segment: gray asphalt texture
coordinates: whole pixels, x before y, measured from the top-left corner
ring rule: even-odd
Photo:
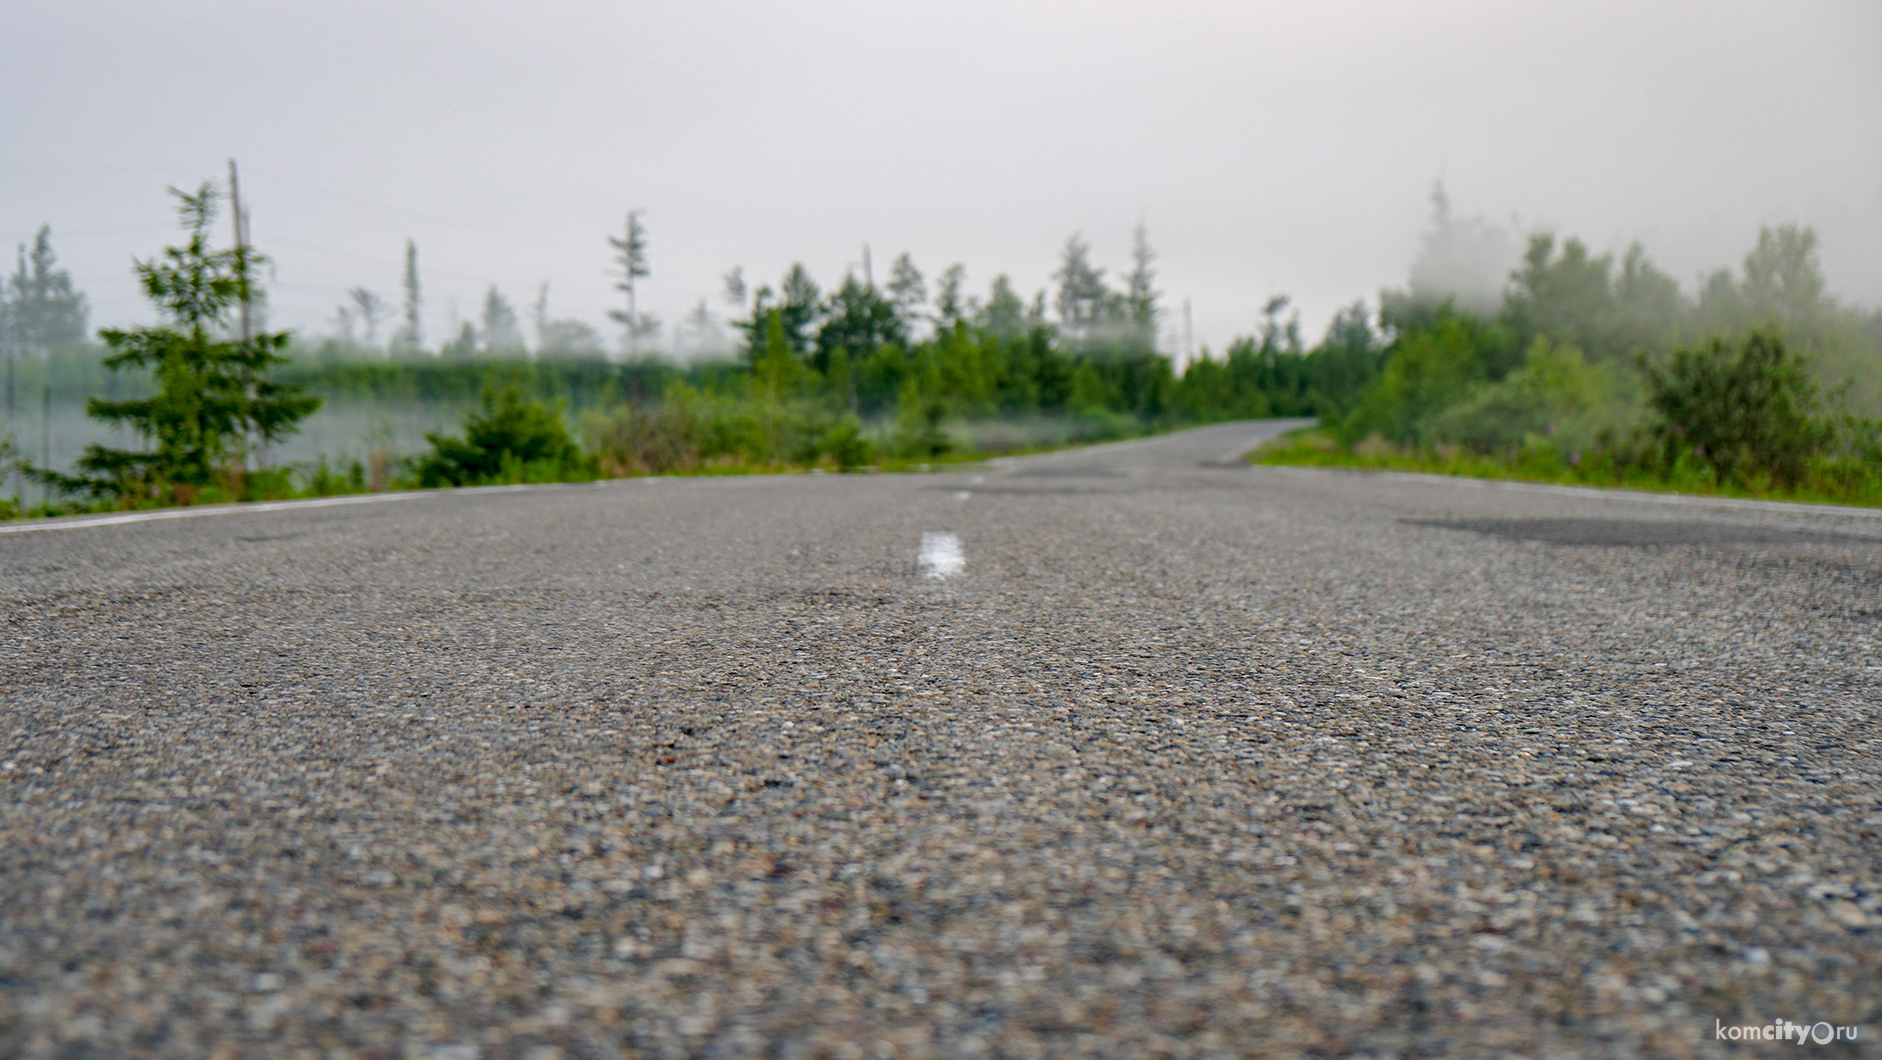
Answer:
[[[1718,1027],[1783,1019],[1863,1027],[1836,1055],[1882,1055],[1882,656],[1882,518],[1372,474],[1240,466],[1232,456],[1276,425],[1240,424],[948,473],[677,479],[475,492],[0,535],[0,1057],[627,1057],[1810,1056],[1796,1045],[1742,1048],[1714,1039]],[[916,562],[924,533],[956,533],[965,569],[937,578]]]

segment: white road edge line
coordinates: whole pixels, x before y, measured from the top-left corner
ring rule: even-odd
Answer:
[[[0,534],[86,528],[169,519],[189,518],[225,514],[248,514],[405,500],[437,495],[466,495],[604,485],[616,480],[602,480],[591,484],[560,483],[518,484],[466,487],[452,487],[350,495],[289,501],[236,503],[116,513],[91,516],[67,517],[0,524]]]
[[[246,514],[402,500],[425,496],[428,491],[367,494],[293,501],[247,503],[118,513],[69,519],[0,524],[0,534],[77,529],[170,519],[190,518],[223,514]]]
[[[964,569],[965,561],[959,539],[954,533],[929,531],[922,534],[917,563],[922,576],[931,579],[943,579],[959,573]]]

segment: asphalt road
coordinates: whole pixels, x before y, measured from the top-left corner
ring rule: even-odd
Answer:
[[[1238,464],[1233,456],[1273,425],[1242,424],[941,474],[674,479],[402,496],[368,502],[0,532],[0,1057],[334,1057],[1572,1056],[1807,1055],[1819,1047],[1741,1047],[1716,1036],[1740,1024],[1859,1025],[1861,1038],[1820,1051],[1876,1056],[1882,1032],[1882,517]]]

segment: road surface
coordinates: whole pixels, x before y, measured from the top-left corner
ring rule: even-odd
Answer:
[[[432,1057],[1697,1056],[1739,1055],[1719,1033],[1776,1020],[1862,1028],[1849,1053],[1876,1056],[1882,1031],[1882,517],[1853,513],[1239,464],[1236,454],[1277,427],[1254,422],[936,474],[669,479],[420,495],[102,524],[8,524],[0,553],[0,1057]]]

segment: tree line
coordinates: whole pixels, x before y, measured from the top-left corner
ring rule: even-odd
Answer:
[[[1323,429],[1268,460],[1412,467],[1592,483],[1882,503],[1882,312],[1842,304],[1827,293],[1814,230],[1796,225],[1764,226],[1738,268],[1706,272],[1690,295],[1636,244],[1616,255],[1595,253],[1579,239],[1533,234],[1495,301],[1466,308],[1444,290],[1412,288],[1383,294],[1378,318],[1385,337],[1368,377],[1344,399],[1307,402]],[[1426,259],[1482,239],[1482,229],[1450,218],[1440,197]],[[1458,274],[1455,257],[1423,275]]]
[[[637,282],[649,275],[647,230],[636,210],[613,236],[624,358],[608,359],[594,330],[550,315],[546,286],[537,296],[535,356],[526,349],[516,308],[492,286],[480,316],[432,352],[425,349],[416,247],[407,241],[405,299],[397,314],[367,289],[353,290],[327,338],[235,334],[236,310],[260,299],[254,248],[210,246],[219,191],[207,185],[178,199],[188,240],[135,267],[162,323],[100,332],[111,390],[90,396],[90,414],[136,436],[135,448],[91,447],[70,472],[34,466],[33,476],[85,504],[128,505],[366,487],[533,480],[683,470],[896,464],[1038,444],[1126,435],[1215,420],[1281,415],[1316,416],[1323,430],[1302,452],[1319,461],[1391,451],[1404,460],[1458,452],[1501,461],[1552,459],[1569,468],[1605,460],[1777,484],[1800,481],[1810,459],[1870,460],[1857,411],[1876,408],[1882,314],[1841,305],[1827,295],[1811,229],[1766,227],[1738,270],[1709,273],[1690,295],[1635,245],[1618,256],[1594,252],[1578,239],[1536,233],[1493,297],[1461,289],[1460,249],[1485,243],[1481,225],[1453,217],[1441,195],[1410,286],[1343,307],[1311,347],[1285,295],[1266,299],[1253,332],[1182,367],[1158,347],[1166,315],[1148,233],[1136,229],[1128,268],[1111,278],[1078,234],[1065,241],[1050,286],[1025,298],[1005,274],[974,293],[960,264],[929,279],[904,252],[879,285],[866,261],[827,291],[798,263],[772,283],[750,283],[739,268],[724,275],[726,353],[681,364],[655,353],[659,322],[637,306]],[[415,399],[470,407],[460,434],[432,434],[427,453],[384,454],[383,468],[270,468],[266,453],[323,402],[387,404]],[[8,352],[84,351],[84,299],[57,268],[44,231],[7,286]],[[1753,394],[1790,440],[1773,449],[1760,426],[1716,424]],[[383,355],[374,349],[381,327],[395,324]],[[697,323],[717,323],[702,302]]]

